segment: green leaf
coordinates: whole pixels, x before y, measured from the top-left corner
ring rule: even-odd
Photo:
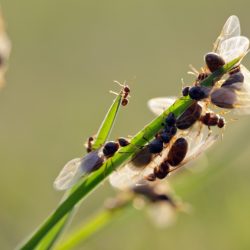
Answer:
[[[121,106],[122,96],[122,89],[120,93],[120,94],[115,98],[106,115],[99,129],[92,147],[93,149],[97,149],[101,147],[107,140],[110,134],[117,116],[119,110]],[[51,248],[61,234],[68,223],[69,222],[73,212],[76,208],[73,208],[70,212],[63,217],[47,234],[41,241],[37,247],[37,250],[42,250]],[[71,191],[69,191],[69,195],[74,189],[73,187]],[[65,195],[68,196],[68,194]]]
[[[95,140],[92,146],[92,147],[94,150],[99,148],[105,143],[109,136],[113,127],[114,123],[118,113],[119,109],[121,106],[122,97],[122,93],[118,95],[117,95],[116,99],[113,102],[101,125],[99,129]]]

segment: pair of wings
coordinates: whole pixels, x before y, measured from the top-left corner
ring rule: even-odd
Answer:
[[[81,158],[77,158],[73,159],[66,163],[56,178],[54,182],[54,188],[58,190],[65,190],[70,188],[81,178],[85,175],[90,173],[94,170],[96,166],[98,166],[102,164],[102,159],[101,150],[96,150],[89,153],[83,157]]]
[[[241,56],[243,57],[247,54],[249,47],[249,40],[247,37],[241,36],[241,32],[240,23],[238,17],[233,15],[229,17],[222,29],[221,33],[215,42],[213,51],[221,56],[225,61],[227,63],[236,58]],[[244,82],[234,83],[232,87],[235,87],[235,89],[238,89],[237,94],[237,99],[235,103],[235,107],[232,111],[233,113],[238,115],[245,114],[250,114],[250,73],[246,67],[241,64],[240,69],[241,67],[241,72],[244,76]],[[227,89],[228,91],[232,91],[232,89]]]
[[[231,110],[232,113],[236,115],[249,115],[250,113],[250,73],[248,69],[244,66],[242,65],[240,66],[241,72],[244,76],[244,82],[242,83],[234,83],[235,87],[238,85],[241,87],[236,91],[237,96],[237,100],[236,100],[234,109]],[[148,105],[150,109],[154,114],[158,115],[162,114],[163,111],[170,106],[175,102],[177,98],[175,97],[157,97],[159,98],[154,98],[148,101]],[[217,89],[215,86],[213,91]],[[198,103],[202,106],[202,102]]]
[[[238,57],[243,56],[247,53],[249,46],[249,40],[246,36],[241,36],[241,32],[240,23],[238,17],[233,15],[234,16],[230,16],[224,25],[220,34],[216,41],[215,40],[213,51],[214,52],[220,55],[225,61],[227,63],[234,59]]]
[[[163,160],[167,156],[170,146],[163,149],[162,153],[158,155],[154,155],[151,162],[147,165],[139,168],[133,164],[133,160],[129,162],[113,173],[111,175],[109,179],[110,183],[112,186],[122,190],[131,188],[136,185],[143,185],[147,183],[145,177],[153,172],[154,167],[160,165]],[[188,150],[187,154],[185,158],[177,167],[178,168],[186,165],[197,158],[200,154],[207,150],[218,139],[218,135],[208,133],[208,129],[204,128],[200,131],[199,130],[198,123],[188,130],[184,131],[178,131],[177,137],[180,136],[184,136],[188,143]],[[176,98],[171,97],[169,98],[157,98],[151,99],[148,103],[150,109],[154,114],[159,115],[166,109],[170,106],[175,102]]]
[[[241,32],[240,23],[238,17],[232,14],[227,20],[223,27],[221,32],[219,36],[216,40],[214,44],[213,51],[221,56],[225,61],[227,63],[239,57],[243,57],[247,54],[249,47],[249,40],[246,36],[241,36]],[[244,77],[244,82],[237,82],[230,86],[237,90],[236,100],[234,104],[234,108],[232,111],[233,113],[238,115],[243,114],[250,114],[250,72],[242,64],[240,65],[241,71]],[[224,96],[227,96],[226,92],[230,92],[234,91],[233,88],[224,88]],[[215,96],[216,89],[220,88],[220,86],[214,86],[212,91]],[[219,81],[222,85],[223,80]],[[219,100],[222,102],[223,104],[223,100]]]

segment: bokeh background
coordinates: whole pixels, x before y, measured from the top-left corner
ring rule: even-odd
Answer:
[[[83,143],[88,136],[95,133],[113,97],[108,91],[118,89],[113,80],[128,81],[132,90],[130,106],[123,109],[113,131],[113,137],[133,135],[154,117],[145,106],[148,99],[158,96],[179,95],[181,88],[181,77],[188,83],[193,79],[186,74],[190,62],[198,68],[203,65],[203,55],[211,49],[212,44],[229,15],[235,14],[240,17],[243,34],[250,37],[249,0],[198,1],[194,0],[186,1],[81,1],[51,0],[33,1],[29,0],[17,1],[2,0],[1,4],[13,46],[7,78],[7,84],[0,94],[0,249],[12,249],[38,226],[57,205],[63,194],[53,189],[52,182],[65,162],[84,153]],[[170,180],[178,186],[183,199],[193,205],[192,215],[181,215],[175,225],[170,228],[162,230],[157,230],[143,213],[135,211],[120,217],[109,226],[92,237],[80,249],[117,249],[121,250],[158,249],[250,249],[250,175],[249,158],[250,152],[249,131],[250,117],[242,117],[236,122],[229,121],[224,136],[208,153],[205,161],[214,171],[206,177],[200,173],[186,173]],[[114,191],[106,184],[89,197],[73,222],[74,226],[100,208],[105,198],[113,195]],[[250,60],[246,60],[245,64],[250,68]]]

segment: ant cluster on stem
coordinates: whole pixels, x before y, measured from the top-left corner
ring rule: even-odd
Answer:
[[[239,19],[235,16],[230,16],[224,26],[221,33],[215,42],[212,52],[207,53],[204,58],[205,66],[201,68],[200,72],[194,69],[192,73],[196,76],[191,86],[187,86],[182,89],[182,99],[191,101],[191,105],[181,114],[176,116],[174,112],[168,112],[162,123],[162,129],[155,134],[155,138],[151,141],[146,141],[146,145],[141,148],[132,158],[132,159],[110,175],[109,179],[112,186],[121,190],[132,190],[136,193],[152,194],[149,190],[153,190],[152,186],[158,185],[159,181],[168,177],[171,173],[184,166],[195,159],[217,141],[219,135],[212,129],[216,127],[220,129],[225,128],[226,121],[222,115],[225,110],[229,110],[233,113],[250,113],[250,73],[241,63],[241,61],[248,51],[249,45],[249,39],[240,35],[240,26]],[[108,141],[97,150],[93,150],[92,147],[95,137],[90,137],[86,144],[88,154],[81,158],[77,158],[72,160],[66,164],[56,179],[54,183],[55,188],[59,190],[67,189],[71,187],[83,176],[97,170],[104,164],[106,160],[113,156],[121,148],[128,146],[131,142],[125,138],[119,138],[115,141]],[[174,103],[178,98],[154,98],[149,101],[149,108],[157,115],[159,115]],[[214,72],[218,72],[222,67],[236,58],[241,58],[240,62],[235,65],[225,74],[221,74],[214,79],[211,86],[204,86],[203,82],[211,76]],[[121,96],[121,106],[127,106],[130,90],[128,85],[117,83],[122,87],[120,93],[110,91],[111,93]],[[214,107],[222,109],[220,113],[213,111]],[[148,191],[136,188],[139,186],[145,186]]]

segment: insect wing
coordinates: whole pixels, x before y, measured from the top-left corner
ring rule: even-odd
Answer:
[[[162,112],[172,105],[177,99],[176,97],[157,97],[159,98],[154,98],[149,100],[148,102],[148,106],[151,111],[156,115],[158,115],[162,114]]]
[[[144,185],[148,183],[145,179],[144,177],[152,173],[153,171],[153,165],[157,163],[159,157],[151,154],[151,159],[144,164],[139,165],[137,161],[137,155],[134,157],[135,161],[133,161],[133,159],[115,172],[111,174],[109,180],[111,185],[116,188],[123,190],[130,189],[137,185]],[[138,154],[139,158],[147,158],[147,155],[143,153],[144,149],[146,149],[146,147],[144,147]],[[164,149],[161,153],[161,155],[165,154],[166,149]]]
[[[7,64],[6,64],[9,58],[10,53],[11,49],[11,44],[8,36],[5,31],[5,27],[3,18],[0,12],[0,88],[4,83],[4,76],[7,69]]]
[[[119,170],[113,173],[112,174],[109,179],[110,183],[112,186],[122,190],[129,189],[136,185],[144,185],[148,183],[145,177],[154,172],[153,171],[154,167],[159,166],[163,160],[167,157],[169,150],[169,146],[162,151],[160,155],[156,155],[149,164],[141,168],[137,168],[133,163],[133,161],[131,161],[124,166]],[[173,169],[179,168],[191,162],[191,160],[195,160],[200,155],[211,146],[212,146],[219,136],[217,135],[213,135],[203,131],[197,132],[197,127],[194,127],[193,129],[187,132],[187,136],[185,137],[188,141],[189,149],[185,158],[180,164]]]
[[[240,24],[238,17],[234,15],[233,15],[229,17],[223,27],[221,32],[219,36],[215,42],[213,51],[217,53],[218,53],[218,49],[223,41],[232,37],[240,36],[241,31]]]
[[[244,76],[244,80],[243,84],[242,89],[244,92],[250,93],[250,72],[245,66],[241,64],[240,68],[241,70],[241,72]]]
[[[241,65],[240,68],[241,68],[241,72],[244,76],[244,81],[243,83],[239,82],[240,83],[235,83],[231,86],[234,87],[236,89],[238,89],[238,91],[236,91],[237,98],[234,109],[231,111],[235,114],[240,115],[249,115],[250,113],[250,73],[248,69],[245,66]]]
[[[112,186],[118,189],[123,190],[129,190],[129,189],[134,187],[141,179],[141,175],[137,172],[130,168],[128,164],[124,165],[126,166],[121,167],[121,169],[119,169],[111,174],[109,178],[109,181]]]
[[[242,36],[238,36],[236,37],[232,37],[223,41],[218,47],[217,52],[225,61],[227,63],[234,59],[238,57],[243,56],[247,53],[249,46],[249,39],[246,37]]]
[[[130,189],[137,185],[144,185],[148,182],[144,179],[144,176],[148,176],[147,175],[152,173],[153,169],[151,166],[152,163],[157,157],[154,156],[150,162],[144,165],[139,166],[133,162],[133,159],[115,172],[111,174],[109,179],[110,183],[112,186],[121,190],[125,190]]]
[[[197,137],[197,132],[193,131],[194,132],[190,133],[187,139],[189,144],[189,150],[187,154],[185,159],[176,167],[179,168],[187,164],[196,159],[209,148],[216,142],[219,137],[219,135],[208,133],[203,132],[205,131],[201,131]]]
[[[147,164],[139,166],[133,159],[125,165],[116,171],[117,172],[112,173],[109,179],[111,185],[116,188],[123,190],[132,188],[137,185],[144,185],[148,184],[148,181],[144,178],[147,176],[153,173],[154,167],[161,164],[162,160],[162,159],[166,158],[169,151],[169,150],[168,146],[162,150],[161,154],[157,155],[152,155],[151,161],[147,163]],[[138,154],[140,155],[140,151]]]
[[[165,202],[161,201],[163,202],[158,202],[154,204],[155,203],[150,204],[147,210],[147,212],[150,218],[156,227],[163,228],[169,227],[170,226],[174,224],[177,218],[177,210],[169,203]]]
[[[99,168],[102,164],[103,163],[103,159],[100,155],[99,151],[93,151],[88,154],[82,158],[77,158],[70,161],[65,165],[54,182],[54,185],[55,189],[59,190],[63,190],[68,189],[74,185],[83,175],[88,174],[94,171]]]
[[[61,171],[57,177],[54,182],[54,188],[58,190],[64,190],[68,189],[74,185],[81,177],[83,173],[80,167],[82,159],[83,158],[76,158],[66,163],[66,164]]]

